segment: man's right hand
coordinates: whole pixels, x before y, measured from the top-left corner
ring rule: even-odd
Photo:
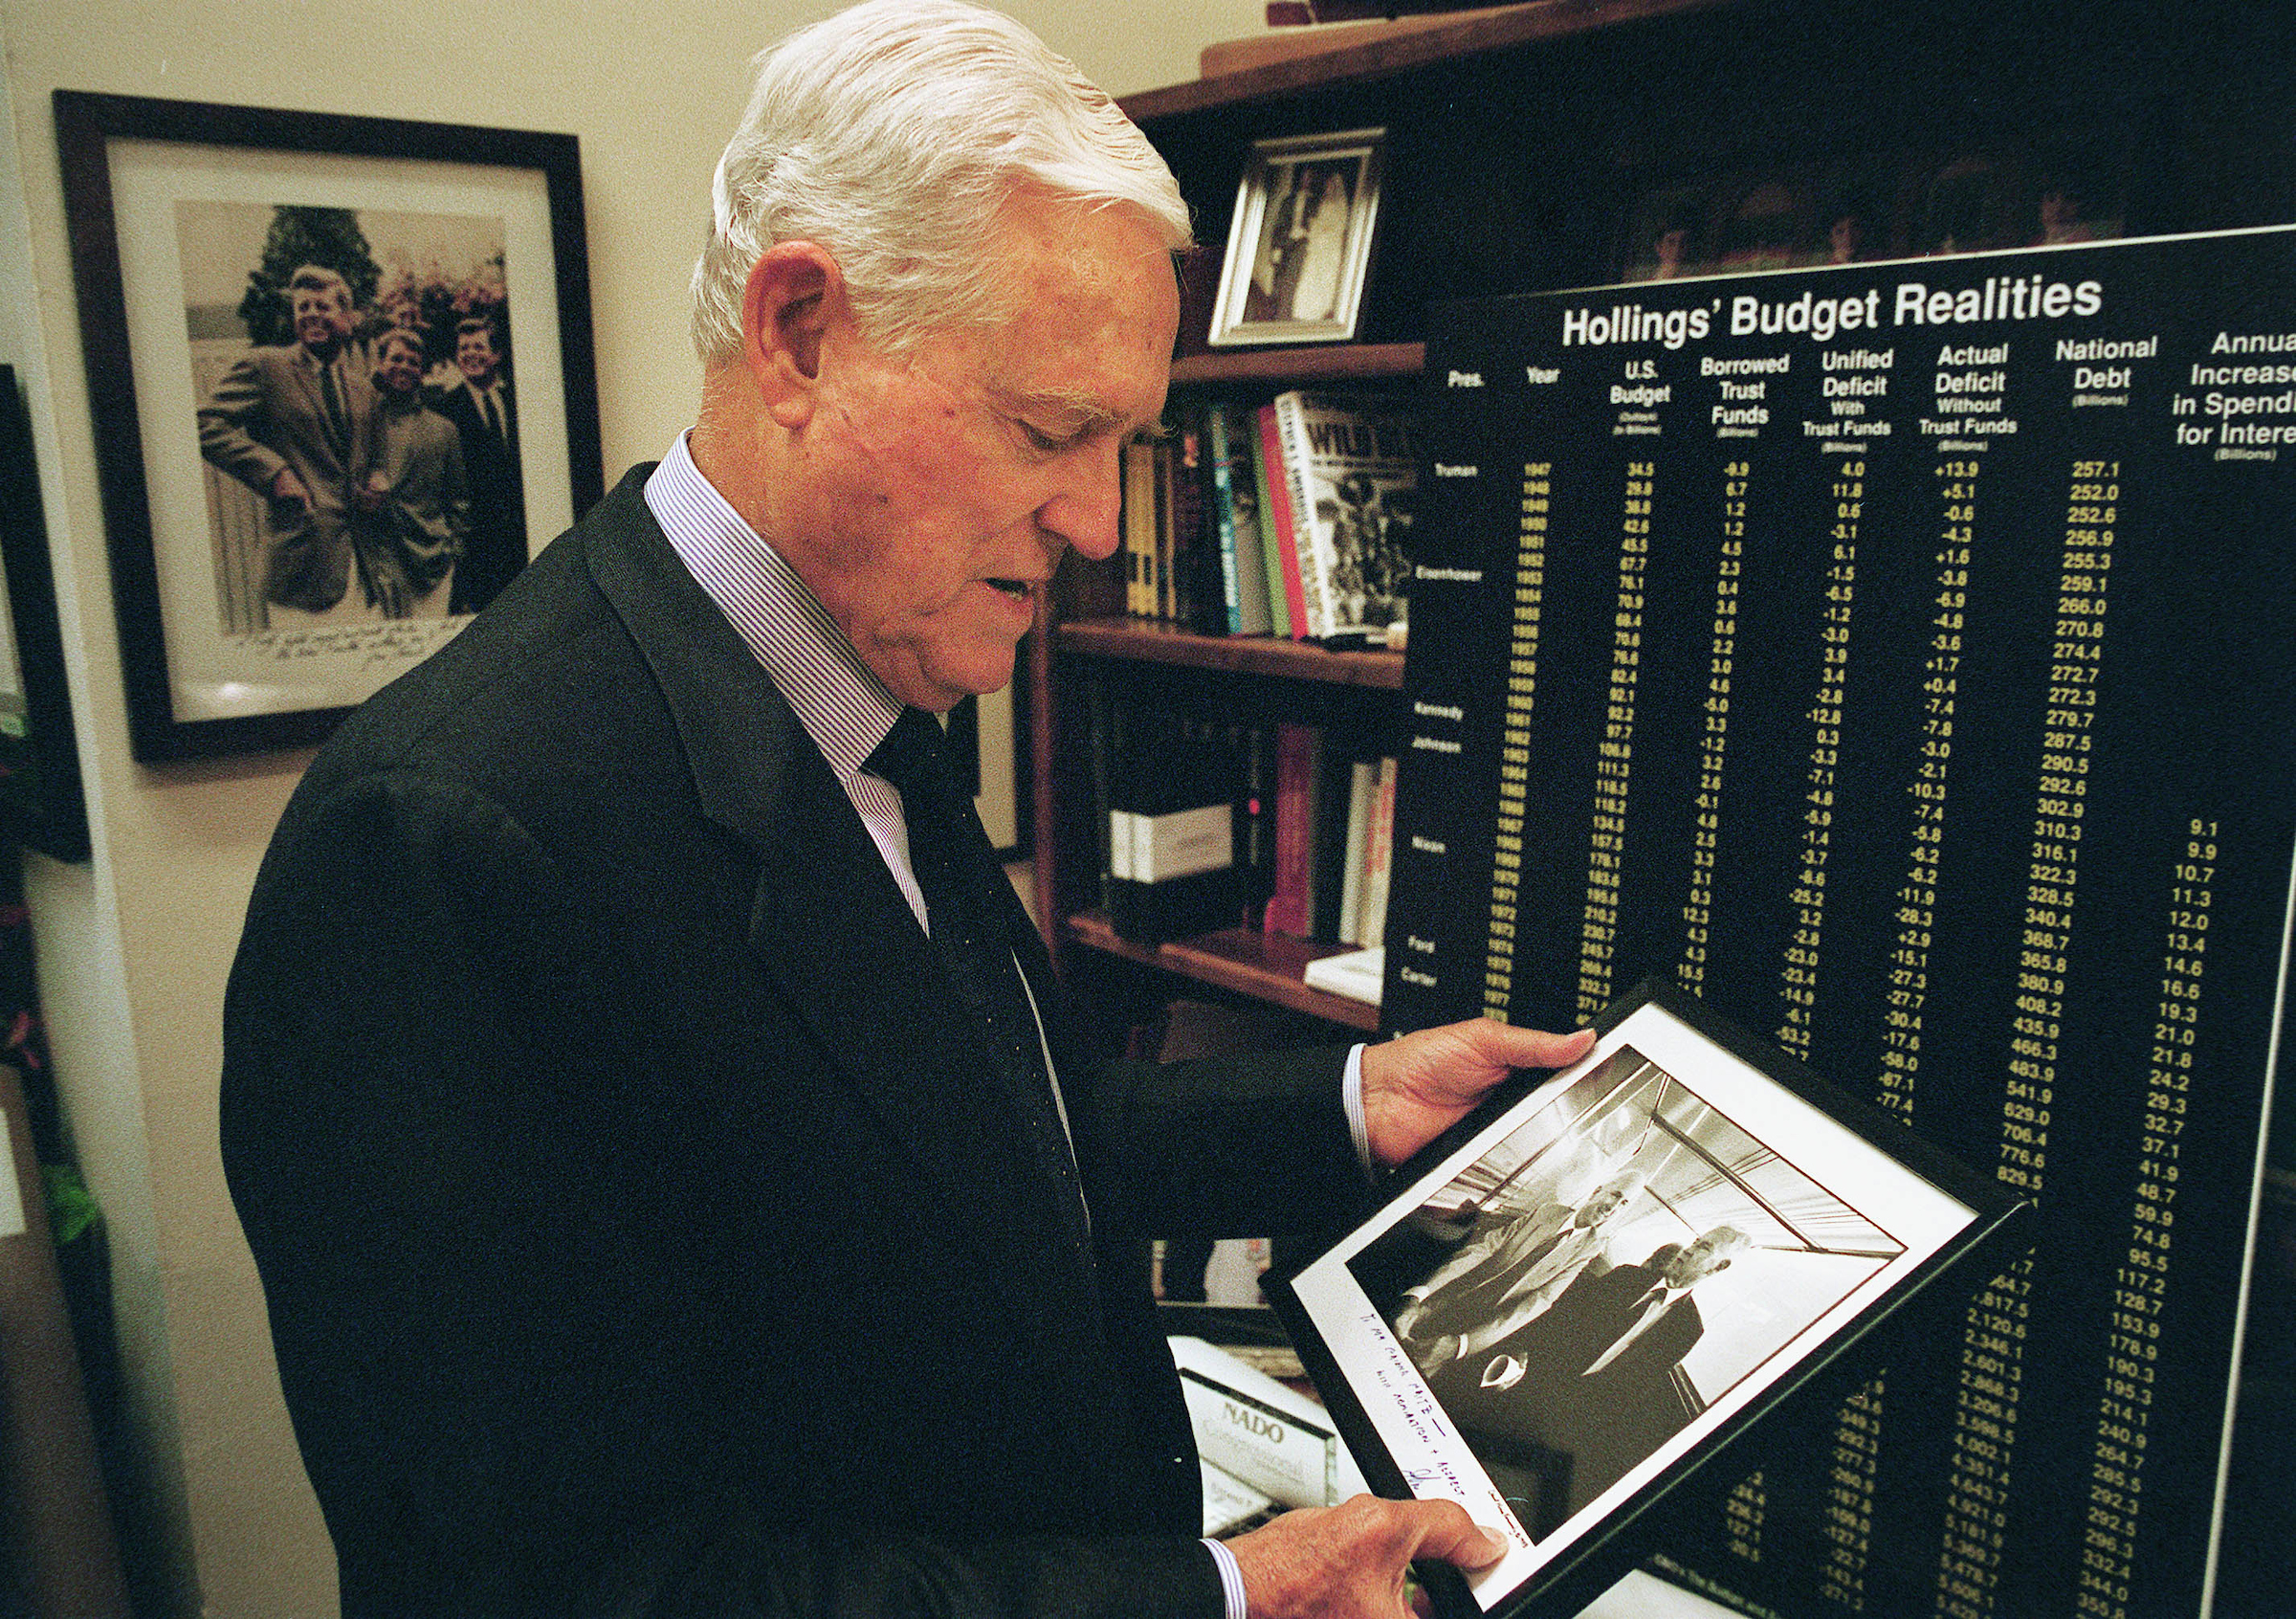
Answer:
[[[311,511],[312,505],[307,489],[292,467],[281,467],[275,478],[271,496],[276,502],[299,506],[306,515]]]
[[[1235,1557],[1243,1578],[1250,1619],[1407,1619],[1412,1611],[1405,1594],[1406,1566],[1414,1557],[1446,1561],[1469,1569],[1488,1565],[1505,1554],[1508,1545],[1496,1533],[1477,1527],[1464,1509],[1449,1501],[1397,1502],[1360,1495],[1336,1507],[1295,1510],[1225,1543]]]

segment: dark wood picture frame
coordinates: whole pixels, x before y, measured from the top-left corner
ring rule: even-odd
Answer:
[[[90,836],[64,658],[54,577],[29,411],[12,366],[0,365],[0,573],[4,573],[23,708],[21,735],[0,729],[0,831],[12,839],[65,861],[83,861],[90,855]]]
[[[342,160],[372,160],[372,174],[388,179],[443,172],[532,171],[544,186],[556,340],[556,388],[539,364],[522,373],[530,393],[518,442],[531,468],[539,460],[555,482],[562,455],[572,521],[603,498],[603,477],[578,141],[569,135],[107,95],[58,89],[54,106],[126,695],[132,752],[141,762],[163,762],[314,743],[328,735],[356,702],[320,699],[305,707],[274,697],[269,707],[210,715],[185,713],[170,666],[160,552],[131,336],[122,220],[116,215],[113,151],[116,143],[172,143],[228,153],[309,155],[317,188],[344,171]],[[563,396],[563,446],[535,431],[537,416],[561,413]],[[546,522],[532,525],[529,552],[556,530]],[[551,394],[546,413],[531,409],[538,385]],[[514,312],[541,301],[531,297],[511,302]]]

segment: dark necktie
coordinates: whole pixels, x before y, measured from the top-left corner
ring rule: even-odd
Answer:
[[[319,364],[322,400],[328,422],[330,440],[339,457],[347,455],[349,446],[346,415],[334,364],[330,361]]]
[[[499,441],[506,436],[493,389],[479,389],[477,395],[484,424],[491,434]]]
[[[1071,1145],[1046,1063],[1038,1023],[1001,919],[1007,910],[996,889],[1004,883],[972,805],[950,765],[939,723],[920,709],[907,708],[863,767],[900,789],[911,863],[925,902],[930,939],[962,1002],[982,1025],[993,1066],[1025,1118],[1036,1158],[1062,1186],[1065,1204],[1076,1220],[1071,1232],[1082,1242],[1085,1211]]]

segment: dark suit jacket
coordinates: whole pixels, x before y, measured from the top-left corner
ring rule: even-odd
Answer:
[[[460,382],[433,398],[431,407],[451,420],[459,434],[470,492],[471,524],[464,553],[450,589],[450,612],[473,612],[485,606],[527,563],[527,540],[514,388],[506,375],[498,381],[505,432],[499,436],[486,426],[469,386]]]
[[[372,457],[372,428],[378,401],[361,362],[346,355],[342,371],[348,448],[340,454],[331,442],[317,366],[300,344],[254,349],[228,370],[198,413],[200,447],[209,460],[254,489],[264,501],[267,554],[265,598],[310,611],[324,611],[344,597],[351,574],[351,543],[346,531],[353,485],[364,477]],[[292,468],[310,496],[308,516],[271,498],[280,470]]]
[[[1143,1234],[1216,1209],[1233,1230],[1299,1229],[1303,1209],[1343,1214],[1363,1194],[1337,1098],[1338,1050],[1237,1063],[1093,1066],[1069,1041],[1037,939],[1015,903],[1005,921],[1047,1003],[1093,1223],[1097,1265],[1084,1265],[975,1035],[846,795],[753,658],[680,566],[642,504],[640,468],[443,651],[369,702],[321,752],[294,796],[258,878],[228,998],[222,1126],[225,1169],[265,1283],[286,1399],[340,1557],[345,1613],[1219,1613],[1185,1414],[1147,1295]]]

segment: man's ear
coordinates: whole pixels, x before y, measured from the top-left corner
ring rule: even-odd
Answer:
[[[843,307],[845,292],[838,263],[825,249],[806,241],[783,241],[770,246],[753,265],[745,288],[742,315],[743,356],[764,409],[785,428],[800,428],[812,412],[820,371],[824,335]]]

